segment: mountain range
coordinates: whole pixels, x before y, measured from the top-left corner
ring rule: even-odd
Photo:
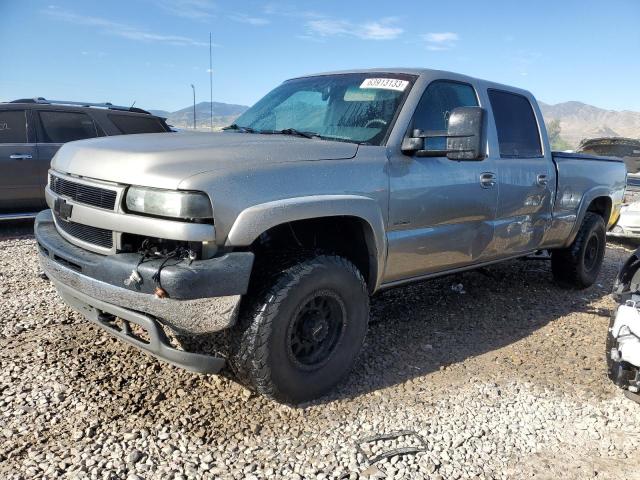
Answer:
[[[221,102],[213,102],[213,121],[214,129],[218,129],[231,123],[248,108],[247,106],[223,103]],[[162,110],[149,110],[152,114],[167,118],[167,123],[178,128],[193,128],[193,106],[189,106],[173,112]],[[196,128],[204,130],[210,128],[210,110],[211,102],[201,102],[196,104]]]
[[[556,120],[560,122],[561,131],[560,136],[575,148],[582,139],[600,137],[619,137],[640,138],[640,112],[624,110],[620,111],[603,109],[576,101],[570,101],[552,105],[539,102],[542,113],[546,123]]]
[[[540,102],[540,107],[546,123],[556,120],[560,122],[560,136],[571,148],[575,148],[582,139],[587,138],[620,136],[634,138],[640,138],[640,112],[624,110],[620,111],[603,109],[576,101],[569,101],[552,105]],[[248,106],[217,102],[213,102],[213,121],[214,129],[218,129],[234,122],[237,117],[247,110]],[[179,128],[193,128],[193,107],[189,106],[173,112],[161,110],[150,110],[155,114],[166,118],[169,124]],[[210,129],[210,102],[201,102],[196,105],[196,123],[197,129]]]

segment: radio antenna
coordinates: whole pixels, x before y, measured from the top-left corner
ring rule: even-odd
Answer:
[[[212,35],[210,31],[209,38],[209,54],[210,66],[209,70],[210,78],[210,128],[213,132],[213,93],[212,78],[213,74],[212,65]]]

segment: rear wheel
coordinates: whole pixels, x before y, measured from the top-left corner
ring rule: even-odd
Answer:
[[[567,248],[552,251],[552,271],[555,278],[562,284],[577,288],[586,288],[594,283],[599,273],[604,257],[606,245],[606,231],[603,218],[599,215],[592,212],[587,212],[579,231],[573,243]]]
[[[263,275],[262,286],[247,298],[240,315],[238,324],[231,333],[230,367],[238,379],[248,387],[259,393],[282,402],[297,403],[315,398],[329,391],[351,368],[361,348],[367,329],[369,310],[369,297],[363,277],[354,265],[342,257],[321,254],[313,258],[304,259],[288,267],[272,269],[272,275]]]

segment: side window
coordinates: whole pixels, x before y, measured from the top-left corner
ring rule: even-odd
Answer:
[[[115,125],[122,134],[156,133],[166,132],[167,130],[158,118],[154,117],[150,117],[130,115],[125,115],[109,114],[108,117],[111,122]]]
[[[412,129],[429,130],[446,130],[448,126],[449,117],[452,110],[458,107],[469,106],[478,106],[478,101],[476,93],[471,85],[458,82],[439,80],[431,83],[424,92],[414,114],[412,125]],[[431,149],[446,149],[446,138],[432,138],[427,140],[425,147]]]
[[[488,93],[496,125],[501,157],[514,158],[522,158],[541,157],[542,153],[538,125],[531,105],[528,99],[521,95],[498,90],[489,89]]]
[[[98,136],[95,124],[89,116],[83,113],[74,112],[52,111],[39,111],[38,113],[41,123],[44,138],[40,140],[46,143],[63,143],[76,140],[91,138]]]
[[[27,143],[27,129],[26,114],[25,110],[5,110],[0,112],[0,143]]]

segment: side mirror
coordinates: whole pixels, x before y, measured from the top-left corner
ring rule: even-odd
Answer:
[[[409,154],[414,154],[419,157],[444,156],[452,160],[481,160],[485,157],[482,148],[482,135],[484,124],[484,110],[480,107],[459,107],[451,111],[447,131],[428,131],[414,130],[411,137],[404,138],[402,145],[402,152]],[[425,149],[425,140],[429,138],[446,138],[446,150]]]
[[[484,110],[479,107],[458,107],[452,111],[449,120],[447,134],[447,158],[454,160],[480,160],[484,158],[484,154],[482,151],[482,137],[484,118]]]

